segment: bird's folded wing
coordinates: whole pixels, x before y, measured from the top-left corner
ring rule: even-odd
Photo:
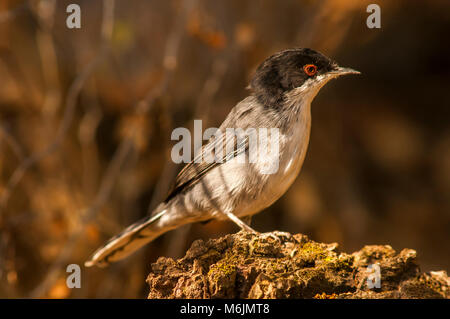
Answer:
[[[174,186],[165,200],[167,202],[181,192],[197,183],[201,178],[205,174],[212,169],[247,151],[249,146],[249,139],[247,135],[243,138],[238,138],[233,134],[220,134],[218,138],[214,136],[209,140],[207,144],[203,145],[198,153],[191,162],[187,164],[180,172],[177,177]]]

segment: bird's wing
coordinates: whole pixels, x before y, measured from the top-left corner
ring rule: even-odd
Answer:
[[[255,101],[253,97],[248,97],[236,105],[231,111],[220,127],[221,134],[217,138],[214,134],[205,145],[203,145],[196,157],[181,170],[176,179],[175,184],[164,202],[167,202],[181,192],[198,182],[202,176],[212,169],[241,154],[248,151],[249,145],[249,137],[245,135],[239,139],[233,134],[226,134],[227,128],[240,128],[245,130],[251,127],[260,127],[259,119],[247,116],[261,106]],[[204,161],[212,155],[215,161]],[[213,152],[219,150],[220,156]],[[216,159],[221,157],[221,161]],[[216,150],[216,146],[220,144]]]
[[[210,170],[247,151],[249,146],[249,139],[247,136],[241,139],[236,138],[235,134],[226,134],[222,133],[218,138],[212,137],[201,149],[191,162],[185,165],[176,178],[175,184],[164,202],[167,202],[182,191],[196,184],[200,179],[204,175]],[[214,152],[218,150],[223,150],[218,154],[223,154],[219,156]],[[210,157],[215,160],[212,161],[206,161],[206,159]]]

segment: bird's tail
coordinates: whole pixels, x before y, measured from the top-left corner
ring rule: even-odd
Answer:
[[[90,267],[95,265],[100,267],[104,267],[112,263],[128,256],[169,229],[164,229],[159,226],[158,222],[163,215],[167,213],[167,209],[164,209],[159,212],[149,217],[147,217],[133,224],[124,230],[124,231],[110,239],[104,246],[97,250],[85,264],[86,267]]]

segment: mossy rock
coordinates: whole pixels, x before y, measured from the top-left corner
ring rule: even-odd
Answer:
[[[240,232],[220,238],[206,241],[198,240],[194,242],[184,257],[176,261],[170,258],[161,258],[152,265],[152,270],[147,279],[150,289],[149,298],[310,298],[325,299],[348,298],[449,298],[449,289],[450,279],[444,271],[427,273],[421,273],[416,258],[416,251],[407,248],[397,254],[390,246],[384,245],[366,246],[359,251],[351,254],[338,251],[336,243],[330,244],[314,242],[304,235],[276,232],[257,235]],[[368,267],[375,264],[379,266],[381,287],[371,287],[367,280],[370,275]]]

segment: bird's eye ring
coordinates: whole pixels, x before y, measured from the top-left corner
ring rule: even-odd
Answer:
[[[309,76],[314,76],[317,72],[317,66],[313,64],[308,64],[303,67],[304,72]]]

